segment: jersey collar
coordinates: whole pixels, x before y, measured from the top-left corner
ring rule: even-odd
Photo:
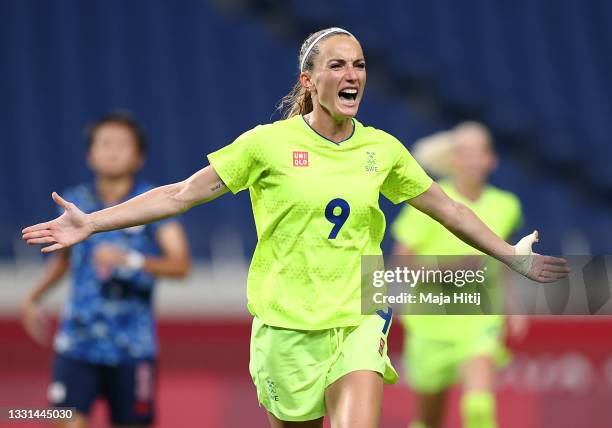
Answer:
[[[354,136],[356,129],[356,120],[352,117],[351,120],[353,125],[353,129],[350,135],[345,139],[339,142],[336,142],[327,138],[319,133],[313,128],[311,126],[306,120],[304,117],[304,115],[300,115],[301,119],[301,120],[308,130],[309,130],[314,133],[319,137],[326,141],[338,146],[348,141]]]

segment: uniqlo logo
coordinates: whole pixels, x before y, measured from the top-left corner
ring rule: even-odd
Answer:
[[[305,167],[309,166],[309,163],[308,152],[300,151],[293,151],[293,166],[296,167]]]
[[[385,342],[383,338],[380,338],[379,346],[379,350],[378,351],[381,356],[383,356],[385,344]]]

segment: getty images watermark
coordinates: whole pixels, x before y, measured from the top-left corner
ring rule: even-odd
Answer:
[[[363,256],[362,261],[362,313],[366,314],[391,305],[396,314],[464,315],[480,314],[612,315],[612,294],[610,281],[612,265],[612,256],[564,256],[573,271],[568,278],[551,284],[539,284],[525,278],[488,256],[396,256],[383,260],[381,256]]]
[[[474,284],[483,285],[486,279],[487,266],[477,270],[465,269],[452,269],[426,268],[422,266],[416,269],[396,266],[393,270],[376,270],[372,272],[372,286],[380,290],[373,295],[374,304],[391,304],[402,303],[415,304],[419,303],[440,305],[453,303],[458,304],[468,303],[477,305],[481,304],[481,292],[461,291],[464,286]],[[430,289],[426,290],[421,289],[420,293],[401,292],[397,295],[388,295],[381,289],[388,284],[401,285],[412,289],[418,285],[429,284],[444,284],[455,288],[452,293],[437,292]]]

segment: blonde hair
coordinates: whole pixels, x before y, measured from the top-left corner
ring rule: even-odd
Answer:
[[[312,71],[314,67],[314,60],[320,54],[319,42],[328,38],[334,35],[343,34],[349,36],[353,36],[349,32],[343,29],[335,27],[331,27],[311,34],[306,38],[301,47],[298,62],[299,73]],[[281,112],[283,118],[287,119],[294,116],[308,114],[313,110],[312,98],[310,92],[301,85],[298,74],[298,80],[287,95],[280,100],[277,106],[277,110]]]
[[[453,131],[442,131],[420,139],[416,141],[411,150],[414,158],[423,168],[432,174],[439,177],[445,177],[449,175],[451,171],[451,167],[453,152]]]
[[[485,137],[490,147],[493,148],[492,143],[492,136],[487,127],[480,123],[475,121],[466,121],[460,123],[448,131],[442,131],[420,139],[416,141],[411,150],[413,156],[422,167],[432,174],[439,177],[446,177],[450,175],[452,171],[452,159],[454,155],[455,141],[455,136],[457,132],[461,132],[470,131],[479,133]]]
[[[471,132],[479,134],[484,138],[491,149],[493,149],[493,137],[490,131],[486,126],[479,122],[475,121],[464,121],[455,126],[453,129],[454,132]]]

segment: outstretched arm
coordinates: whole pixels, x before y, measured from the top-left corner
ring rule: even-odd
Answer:
[[[496,235],[466,206],[449,198],[436,182],[424,193],[408,201],[412,206],[429,215],[466,243],[504,263],[514,270],[537,282],[554,282],[567,276],[569,269],[565,260],[560,258],[540,255],[531,251],[531,246],[538,240],[537,231],[525,237],[515,246],[510,245]]]
[[[66,211],[54,220],[25,228],[22,232],[22,237],[29,244],[47,244],[41,252],[50,252],[76,244],[94,233],[124,228],[148,223],[182,213],[194,206],[214,199],[228,191],[225,185],[211,166],[207,166],[184,181],[168,185],[158,187],[115,206],[86,215],[73,204],[66,201],[54,192],[52,196],[54,201]]]

